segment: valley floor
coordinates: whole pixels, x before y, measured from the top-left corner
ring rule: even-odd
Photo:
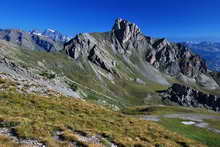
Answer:
[[[157,123],[163,126],[171,131],[176,132],[188,138],[190,138],[212,147],[220,146],[220,129],[219,125],[220,121],[220,114],[215,112],[203,109],[189,108],[182,107],[176,106],[166,106],[160,105],[162,106],[152,106],[136,107],[128,108],[124,110],[123,109],[123,113],[137,117],[141,119],[152,121]]]

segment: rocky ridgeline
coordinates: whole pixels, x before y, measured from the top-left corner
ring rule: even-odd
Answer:
[[[186,86],[177,84],[173,84],[173,86],[171,87],[166,91],[161,92],[161,96],[165,99],[167,99],[180,105],[190,107],[197,107],[210,109],[216,111],[220,111],[220,97],[211,94],[207,94],[197,90],[190,88]]]
[[[176,44],[168,42],[166,39],[160,39],[153,44],[153,49],[150,50],[146,55],[146,60],[149,62],[155,67],[162,71],[171,75],[176,75],[179,73],[181,73],[189,77],[196,77],[201,73],[207,73],[207,66],[205,61],[199,56],[194,54],[186,47],[180,44]]]
[[[121,48],[124,48],[125,50],[140,49],[144,50],[145,58],[145,60],[161,71],[171,75],[177,75],[178,73],[182,73],[187,76],[191,77],[195,77],[199,75],[201,73],[206,73],[207,71],[207,66],[204,60],[199,56],[192,53],[189,48],[186,47],[181,44],[178,44],[172,43],[163,38],[164,39],[152,39],[154,38],[144,36],[141,32],[137,25],[136,25],[125,20],[119,19],[117,19],[112,31],[115,37],[119,42],[121,44]]]
[[[87,58],[90,62],[94,63],[103,69],[111,73],[117,73],[117,59],[113,58],[117,55],[123,57],[128,64],[133,66],[140,71],[141,71],[144,76],[151,80],[157,81],[160,83],[168,83],[156,70],[167,74],[171,76],[179,76],[180,74],[188,78],[193,79],[202,86],[206,87],[210,87],[208,83],[211,83],[211,89],[215,89],[220,86],[210,77],[208,73],[208,69],[205,61],[199,56],[195,54],[188,48],[182,44],[172,43],[165,39],[157,39],[150,37],[145,36],[141,31],[137,25],[128,21],[119,18],[115,22],[111,31],[110,32],[102,33],[80,34],[65,44],[65,50],[67,54],[76,60],[82,59],[86,62]],[[156,69],[152,69],[151,65]],[[202,79],[203,76],[206,79]]]
[[[184,84],[191,85],[197,85],[209,90],[215,90],[219,88],[220,80],[218,72],[210,74],[205,61],[199,56],[195,54],[187,47],[182,44],[170,42],[164,38],[159,39],[146,36],[142,33],[139,27],[135,24],[126,20],[118,18],[115,22],[111,31],[100,33],[82,33],[77,35],[71,40],[62,36],[61,34],[53,30],[48,30],[42,33],[35,31],[29,33],[18,30],[0,30],[0,39],[8,41],[10,45],[13,44],[19,45],[19,47],[26,48],[33,50],[55,51],[64,50],[66,54],[72,58],[74,63],[74,68],[78,65],[80,69],[90,72],[87,74],[94,74],[101,84],[102,86],[111,91],[110,88],[103,79],[105,78],[109,80],[115,85],[115,78],[120,78],[124,80],[130,80],[140,84],[142,84],[148,81],[162,85],[170,86],[172,82],[170,79],[176,79]],[[177,85],[175,85],[167,91],[172,95],[168,98],[173,101],[182,105],[199,107],[200,106],[209,108],[218,111],[218,101],[215,96],[203,94],[201,92],[185,87],[178,87],[187,93],[175,93]],[[39,84],[59,92],[72,96],[72,95],[76,96],[77,93],[70,91],[68,85],[66,85],[62,79],[54,79],[47,81],[40,78],[42,80],[36,79],[34,85],[38,86]],[[23,75],[24,71],[14,71],[14,69],[19,70],[19,68],[17,68],[9,62],[2,62],[5,60],[0,60],[0,72],[2,72],[14,75]],[[31,91],[36,90],[36,87],[30,89]],[[31,80],[25,78],[27,83]],[[1,45],[4,46],[4,41]],[[211,102],[208,102],[209,97]]]
[[[98,43],[99,42],[95,40],[95,38],[88,34],[79,34],[73,39],[65,45],[65,49],[68,55],[75,59],[76,60],[80,58],[87,59],[93,63],[99,66],[109,72],[114,73],[115,61],[110,57],[111,55],[100,45],[99,47]]]
[[[12,29],[8,30],[0,30],[0,39],[19,45],[24,48],[35,50],[42,50],[50,52],[53,51],[65,50],[67,54],[76,60],[83,58],[85,62],[87,60],[95,64],[108,72],[113,73],[111,74],[117,73],[117,59],[115,59],[115,55],[123,56],[128,64],[133,64],[139,68],[142,74],[146,75],[150,74],[147,70],[152,70],[147,64],[151,65],[161,72],[168,74],[172,76],[177,76],[180,72],[185,76],[192,78],[197,78],[201,74],[207,74],[207,66],[205,61],[199,56],[191,52],[191,50],[182,44],[172,43],[163,38],[161,39],[157,39],[145,36],[137,25],[126,20],[119,18],[115,22],[111,31],[104,33],[85,33],[77,35],[70,42],[68,37],[56,31],[49,29],[43,32],[36,31],[26,32],[19,30]],[[138,63],[133,62],[135,58]],[[154,71],[152,75],[149,79],[156,73]]]

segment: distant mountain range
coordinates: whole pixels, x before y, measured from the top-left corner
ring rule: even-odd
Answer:
[[[71,39],[67,36],[63,35],[59,32],[51,29],[48,29],[42,32],[34,30],[29,32],[21,31],[23,30],[13,29],[0,29],[0,38],[1,40],[5,40],[12,43],[16,44],[24,48],[34,50],[41,50],[49,52],[54,51],[58,51],[63,49],[64,43],[70,40]]]
[[[64,35],[58,31],[51,29],[47,29],[45,30],[42,32],[41,32],[37,30],[32,30],[30,33],[34,35],[43,36],[47,37],[55,41],[59,41],[66,42],[70,40],[70,37],[69,37],[65,35]]]
[[[205,41],[201,42],[184,42],[185,45],[192,49],[192,51],[198,54],[204,58],[206,60],[209,67],[211,69],[216,71],[220,71],[220,42],[212,42]]]

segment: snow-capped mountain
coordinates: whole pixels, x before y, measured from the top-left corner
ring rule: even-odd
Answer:
[[[47,29],[42,32],[38,31],[39,30],[34,30],[29,33],[40,36],[44,36],[49,38],[55,41],[57,41],[66,42],[70,40],[70,37],[69,37],[65,35],[64,35],[58,31],[51,29]]]
[[[42,35],[49,37],[54,40],[56,41],[60,41],[65,42],[70,40],[70,38],[68,36],[64,35],[61,33],[55,30],[51,29],[49,29],[45,30],[42,34]]]

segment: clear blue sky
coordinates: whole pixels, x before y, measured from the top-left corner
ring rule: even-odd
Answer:
[[[101,32],[110,30],[114,22],[115,18],[119,17],[124,18],[136,23],[146,35],[157,37],[167,37],[172,40],[179,40],[177,41],[188,40],[220,40],[220,0],[1,0],[0,9],[0,28],[17,28],[25,30],[50,28],[58,30],[65,34],[72,36],[77,33],[82,32]]]

